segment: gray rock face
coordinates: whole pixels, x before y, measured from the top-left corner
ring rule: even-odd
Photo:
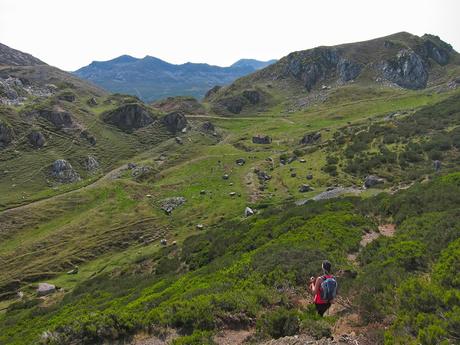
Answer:
[[[87,171],[92,172],[97,170],[98,168],[99,170],[100,165],[96,158],[93,156],[91,155],[89,155],[85,158],[84,165]]]
[[[234,114],[238,114],[242,111],[245,104],[245,102],[241,99],[237,97],[228,97],[230,98],[225,98],[220,101],[220,105],[222,106],[228,111]]]
[[[187,201],[184,197],[173,197],[162,200],[160,205],[161,209],[165,211],[167,214],[171,214],[173,210],[182,205]]]
[[[428,76],[426,65],[422,58],[413,51],[408,49],[402,49],[394,59],[384,62],[381,68],[382,74],[384,78],[404,88],[413,89],[421,89],[426,87]]]
[[[337,70],[339,75],[339,79],[344,82],[346,82],[355,79],[360,73],[362,69],[362,65],[354,63],[349,60],[344,58],[340,58],[338,63],[337,66]]]
[[[133,168],[131,173],[132,177],[139,178],[146,175],[152,171],[152,168],[148,166],[136,166]]]
[[[248,100],[250,104],[254,105],[260,102],[261,98],[262,98],[260,93],[256,90],[244,90],[242,94],[242,96]]]
[[[336,50],[334,49],[322,47],[318,47],[311,50],[293,53],[289,54],[287,57],[287,61],[285,73],[286,74],[291,76],[298,80],[302,81],[306,89],[309,91],[314,87],[317,82],[325,78],[335,70],[339,61],[339,56]]]
[[[91,98],[87,100],[87,104],[90,106],[94,106],[98,105],[98,103],[96,99],[97,98],[92,97]]]
[[[316,133],[311,133],[305,134],[303,138],[300,140],[300,144],[306,145],[310,145],[315,143],[319,141],[321,138],[321,133],[319,132],[314,132]]]
[[[80,178],[79,174],[75,171],[70,163],[63,159],[60,159],[55,161],[52,165],[52,169],[51,174],[56,181],[63,183],[72,183],[80,180]]]
[[[58,107],[51,109],[42,109],[38,111],[38,115],[43,118],[52,123],[58,129],[74,127],[74,122],[70,113]]]
[[[43,296],[51,294],[57,291],[55,285],[46,283],[39,283],[38,286],[37,291],[37,295],[39,296]]]
[[[261,136],[260,135],[252,137],[252,142],[256,144],[270,144],[272,141],[271,137],[267,136],[269,135]]]
[[[421,53],[432,59],[441,65],[445,65],[449,63],[450,58],[448,50],[440,47],[430,40],[426,40],[423,44],[423,45],[420,49]]]
[[[167,128],[170,132],[174,133],[179,132],[186,128],[188,123],[187,120],[184,115],[180,112],[173,112],[168,114],[162,118],[162,122]]]
[[[384,183],[384,179],[374,175],[370,175],[365,178],[364,185],[365,188],[369,188],[377,185],[380,184]]]
[[[235,161],[236,164],[241,166],[245,164],[245,160],[244,158],[240,158]]]
[[[0,122],[0,148],[5,147],[9,144],[10,144],[13,138],[13,132],[11,128],[11,127],[4,123]]]
[[[58,99],[61,100],[69,102],[74,102],[76,99],[76,95],[72,92],[68,91],[64,91],[66,92],[63,92],[58,95]]]
[[[44,146],[46,142],[46,140],[43,134],[39,131],[33,131],[28,135],[28,139],[31,146],[35,148],[40,148]]]
[[[146,107],[140,104],[136,103],[132,103],[123,105],[103,115],[103,121],[113,125],[126,132],[131,132],[137,129],[145,127],[149,125],[154,122],[155,118]]]

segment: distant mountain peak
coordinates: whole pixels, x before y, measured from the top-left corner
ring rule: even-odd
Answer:
[[[254,59],[240,59],[230,66],[233,67],[251,67],[257,70],[263,68],[264,68],[276,62],[278,60],[274,59],[266,61],[262,61]]]

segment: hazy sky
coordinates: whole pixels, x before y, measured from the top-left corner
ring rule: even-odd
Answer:
[[[96,60],[106,60],[125,54],[140,57],[151,55],[173,63],[202,62],[225,66],[241,58],[255,58],[264,60],[281,57],[292,51],[310,48],[320,45],[330,45],[369,39],[405,30],[418,35],[433,33],[452,44],[456,50],[460,51],[460,0],[385,0],[381,1],[363,0],[283,0],[279,1],[263,0],[95,0],[0,0],[0,42],[15,48],[32,54],[50,64],[66,70],[74,70]]]

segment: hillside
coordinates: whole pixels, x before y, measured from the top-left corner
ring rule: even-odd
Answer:
[[[187,63],[179,65],[172,64],[151,56],[139,59],[126,55],[107,61],[96,61],[74,72],[76,76],[89,81],[111,92],[130,94],[138,97],[144,101],[148,102],[172,96],[191,96],[201,99],[209,89],[216,85],[226,85],[240,77],[251,73],[272,63],[277,60],[271,60],[266,62],[249,59],[240,60],[229,67],[214,66],[202,63]]]
[[[432,87],[447,87],[456,81],[454,76],[458,76],[460,67],[460,55],[438,37],[433,35],[415,36],[404,32],[368,41],[328,47],[323,46],[308,50],[294,52],[281,59],[276,63],[246,77],[241,78],[207,98],[214,112],[225,115],[265,112],[275,107],[278,112],[287,113],[307,108],[326,101],[342,90],[349,89],[352,97],[355,87],[369,88],[370,97],[381,89],[390,88],[397,90],[421,90]]]
[[[71,75],[48,66],[45,73],[42,66],[9,67],[1,79],[0,136],[0,345],[38,344],[217,345],[359,344],[454,344],[458,341],[459,285],[455,275],[460,266],[459,242],[460,148],[460,84],[456,53],[449,50],[449,61],[443,66],[429,59],[427,86],[419,89],[407,89],[360,75],[354,82],[338,83],[336,69],[307,90],[303,82],[287,75],[263,89],[274,96],[262,106],[243,106],[241,113],[223,117],[216,106],[228,91],[256,90],[287,62],[287,57],[226,87],[210,93],[203,104],[190,97],[171,97],[148,105],[133,96],[109,94]],[[339,297],[324,319],[317,316],[305,287],[311,275],[320,275],[320,262],[328,258],[339,281]],[[389,38],[340,46],[348,54],[365,51],[373,57],[374,48]],[[327,93],[322,101],[294,108],[299,96]],[[419,44],[427,39],[405,34],[388,36]]]

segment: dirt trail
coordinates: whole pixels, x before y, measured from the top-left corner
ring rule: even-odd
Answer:
[[[253,330],[224,330],[220,332],[213,338],[213,339],[216,344],[219,345],[239,345],[244,344],[247,339],[256,332]]]

